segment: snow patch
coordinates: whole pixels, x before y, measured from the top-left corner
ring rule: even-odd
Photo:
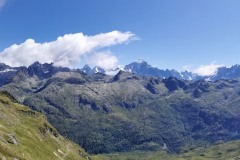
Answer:
[[[1,71],[0,72],[0,73],[13,72],[18,71],[14,69],[6,69]]]
[[[140,64],[146,62],[142,59],[139,59],[135,62],[138,63]]]

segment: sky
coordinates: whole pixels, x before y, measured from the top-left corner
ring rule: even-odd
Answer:
[[[228,66],[240,64],[240,0],[143,0],[0,0],[0,62],[14,66],[25,65],[29,65],[35,61],[46,62],[53,62],[57,65],[66,66],[73,68],[81,68],[86,62],[92,66],[97,65],[107,69],[113,68],[119,65],[123,66],[138,59],[143,59],[153,66],[163,69],[189,70],[203,75],[214,73],[219,66]]]

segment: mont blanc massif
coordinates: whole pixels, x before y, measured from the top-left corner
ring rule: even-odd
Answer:
[[[6,159],[30,160],[67,159],[76,160],[80,159],[93,160],[139,160],[155,160],[162,159],[167,160],[177,159],[181,160],[196,159],[229,159],[236,160],[240,158],[240,65],[229,67],[219,67],[216,73],[210,76],[201,76],[188,71],[180,72],[173,70],[164,70],[153,67],[143,60],[139,60],[128,65],[121,69],[108,70],[98,67],[90,68],[87,64],[81,69],[71,69],[64,67],[58,67],[53,64],[43,64],[36,62],[27,67],[12,67],[4,64],[0,64],[0,152],[0,156]]]

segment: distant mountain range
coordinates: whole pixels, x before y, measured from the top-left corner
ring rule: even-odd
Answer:
[[[159,69],[150,65],[146,62],[143,60],[139,60],[135,62],[133,62],[125,66],[124,69],[125,71],[140,75],[145,76],[153,76],[163,78],[176,77],[174,78],[190,80],[195,79],[196,75],[195,75],[192,73],[187,71],[181,72],[179,72],[173,69],[171,70],[167,69],[165,70]]]
[[[47,63],[43,64],[36,62],[28,67],[23,66],[19,67],[12,67],[2,63],[0,63],[0,86],[9,83],[14,76],[19,72],[27,72],[30,76],[34,75],[41,79],[45,79],[50,77],[54,74],[58,72],[69,72],[71,71],[84,73],[90,75],[97,73],[108,74],[115,75],[121,70],[142,76],[147,76],[158,77],[164,79],[171,77],[174,77],[178,79],[185,80],[192,80],[194,81],[204,79],[209,81],[213,81],[223,79],[240,79],[240,65],[235,65],[231,67],[222,67],[218,68],[218,70],[215,75],[209,76],[201,76],[191,72],[187,71],[180,72],[176,70],[172,69],[167,69],[165,70],[154,67],[150,65],[144,60],[138,60],[127,65],[123,68],[117,68],[113,70],[105,70],[102,68],[97,66],[93,68],[87,65],[80,69],[70,69],[66,67],[57,67],[52,64],[54,63],[48,64]]]
[[[199,75],[185,70],[185,71],[180,72],[176,70],[172,69],[167,69],[165,70],[154,67],[148,64],[146,61],[142,60],[138,60],[136,61],[131,63],[125,66],[124,68],[120,69],[118,68],[114,70],[104,70],[103,68],[99,67],[90,68],[87,64],[81,69],[80,70],[85,73],[88,74],[101,73],[105,74],[110,72],[115,73],[117,73],[117,71],[121,70],[132,73],[137,75],[146,76],[150,76],[157,77],[165,79],[165,78],[174,77],[178,79],[187,80],[192,80],[194,81],[204,79],[209,81],[213,81],[223,79],[239,79],[240,77],[240,65],[235,65],[231,67],[219,67],[217,73],[211,76],[201,76]]]

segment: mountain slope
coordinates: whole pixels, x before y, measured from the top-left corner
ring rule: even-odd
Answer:
[[[240,138],[240,121],[238,117],[240,100],[240,82],[236,80],[221,80],[214,82],[208,82],[203,80],[194,82],[179,80],[175,78],[170,78],[162,80],[156,77],[142,77],[137,75],[122,71],[113,77],[102,74],[86,75],[79,72],[58,72],[49,78],[42,80],[35,76],[31,76],[23,72],[19,73],[10,84],[3,86],[2,89],[6,90],[16,97],[19,101],[35,110],[40,111],[46,115],[51,124],[58,129],[60,133],[66,136],[78,144],[91,153],[106,153],[136,150],[150,151],[161,150],[165,144],[169,151],[175,153],[181,151],[183,147],[201,146],[211,144],[228,141]]]
[[[58,159],[85,160],[85,159],[89,160],[91,158],[81,148],[70,141],[63,138],[47,121],[45,117],[41,114],[37,112],[31,110],[26,107],[19,104],[6,92],[0,92],[0,156],[2,159],[11,158],[29,160],[51,160]]]

